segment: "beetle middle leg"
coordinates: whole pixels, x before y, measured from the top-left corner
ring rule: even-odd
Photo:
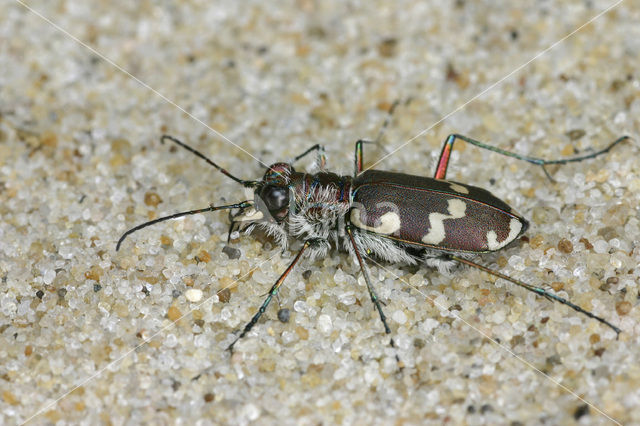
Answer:
[[[363,144],[373,144],[385,149],[381,146],[380,142],[390,122],[394,112],[396,108],[399,104],[399,100],[395,100],[387,112],[387,116],[381,127],[375,140],[374,141],[364,140],[357,140],[355,147],[355,151],[354,168],[355,172],[354,175],[356,175],[362,171],[363,167]],[[407,103],[410,101],[409,99]]]
[[[363,169],[363,144],[375,144],[376,142],[361,139],[356,142],[355,147],[354,170],[354,176],[358,175]]]
[[[517,154],[459,134],[451,134],[445,140],[434,176],[437,179],[445,179],[450,156],[452,152],[454,142],[458,139],[478,147],[491,151],[536,165],[541,166],[547,177],[551,180],[553,180],[544,166],[555,164],[566,164],[572,162],[579,162],[584,160],[591,159],[608,152],[616,145],[630,138],[626,136],[619,137],[602,150],[581,156],[564,159],[549,160]]]
[[[347,225],[346,230],[357,258],[361,270],[367,286],[371,300],[379,314],[381,320],[384,326],[385,332],[387,334],[391,334],[391,330],[387,323],[385,314],[382,309],[381,303],[374,289],[367,271],[366,266],[360,252],[360,250],[354,238],[351,226]],[[390,341],[390,345],[395,348],[394,340],[391,337]]]

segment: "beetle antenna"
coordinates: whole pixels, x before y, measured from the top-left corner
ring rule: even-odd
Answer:
[[[221,167],[207,157],[203,154],[195,149],[187,145],[176,138],[172,136],[166,134],[161,136],[160,142],[164,144],[164,140],[169,140],[194,154],[205,161],[212,166],[228,177],[246,187],[254,187],[257,183],[256,181],[248,180],[244,180],[237,177],[233,175],[225,169]]]
[[[122,243],[128,235],[139,230],[163,221],[179,218],[185,216],[225,209],[244,208],[248,207],[252,205],[249,201],[241,201],[243,202],[228,205],[218,206],[209,205],[211,206],[205,208],[181,212],[155,219],[136,226],[126,231],[119,239],[116,246],[116,251],[118,251]]]
[[[579,306],[540,287],[534,286],[515,279],[501,273],[463,258],[452,255],[448,255],[449,258],[458,262],[481,270],[491,275],[501,278],[526,289],[540,296],[542,296],[552,301],[556,301],[568,306],[576,311],[581,313],[602,323],[613,329],[615,331],[618,339],[621,329],[613,325],[604,319],[584,309]]]

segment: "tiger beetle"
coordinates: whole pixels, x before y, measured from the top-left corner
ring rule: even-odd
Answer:
[[[602,155],[630,137],[622,136],[600,151],[573,158],[548,160],[516,154],[459,134],[451,134],[445,140],[433,178],[378,170],[368,170],[363,168],[363,146],[378,141],[358,140],[355,145],[354,176],[342,176],[325,170],[324,148],[317,143],[290,161],[271,164],[261,180],[247,180],[236,177],[198,151],[169,135],[162,135],[161,142],[170,141],[196,155],[228,177],[248,189],[249,199],[237,203],[181,212],[146,222],[126,231],[117,242],[116,251],[127,236],[138,230],[157,223],[189,215],[220,210],[230,210],[229,239],[235,230],[263,229],[285,250],[291,237],[302,241],[302,246],[293,260],[271,288],[257,312],[228,347],[231,352],[235,344],[253,328],[291,271],[305,254],[312,259],[324,257],[332,247],[343,249],[356,258],[365,281],[371,301],[378,313],[386,334],[392,333],[365,266],[365,258],[370,257],[389,262],[413,265],[423,263],[442,272],[450,270],[456,264],[467,265],[508,281],[547,299],[561,303],[613,329],[618,337],[621,330],[606,320],[561,297],[544,289],[507,276],[470,260],[477,254],[500,250],[521,236],[528,227],[528,221],[503,201],[484,189],[445,179],[454,143],[460,141],[542,167],[547,177],[551,178],[544,166],[582,161]],[[318,172],[312,174],[295,171],[293,164],[314,151],[317,156]]]

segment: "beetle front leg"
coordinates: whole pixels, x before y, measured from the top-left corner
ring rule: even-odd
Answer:
[[[553,180],[545,168],[546,165],[557,164],[566,164],[572,162],[579,162],[587,159],[591,159],[606,153],[616,145],[630,138],[627,136],[620,137],[614,141],[602,150],[585,155],[566,159],[549,160],[533,157],[526,156],[514,153],[459,134],[452,134],[447,137],[443,146],[434,176],[437,179],[445,179],[450,156],[452,151],[454,142],[458,139],[483,149],[495,152],[502,155],[518,159],[536,165],[541,166],[543,170],[549,179]]]
[[[234,345],[250,331],[257,322],[261,316],[266,310],[273,297],[277,295],[279,288],[297,263],[306,249],[313,245],[314,241],[312,240],[307,240],[292,262],[283,273],[269,291],[267,296],[263,303],[260,307],[258,311],[246,325],[240,334],[227,348],[232,353]]]
[[[291,165],[304,157],[315,150],[317,154],[317,161],[316,159],[317,167],[321,170],[325,170],[326,160],[324,145],[316,144],[291,160]]]

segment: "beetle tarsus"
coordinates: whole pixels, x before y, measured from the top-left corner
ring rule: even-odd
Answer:
[[[614,330],[619,336],[621,330],[603,318],[596,315],[575,304],[540,287],[535,286],[510,277],[497,271],[463,258],[454,255],[450,255],[450,258],[466,265],[476,268],[496,277],[501,278],[530,291],[549,300],[561,303],[568,306],[574,310],[598,321]]]

